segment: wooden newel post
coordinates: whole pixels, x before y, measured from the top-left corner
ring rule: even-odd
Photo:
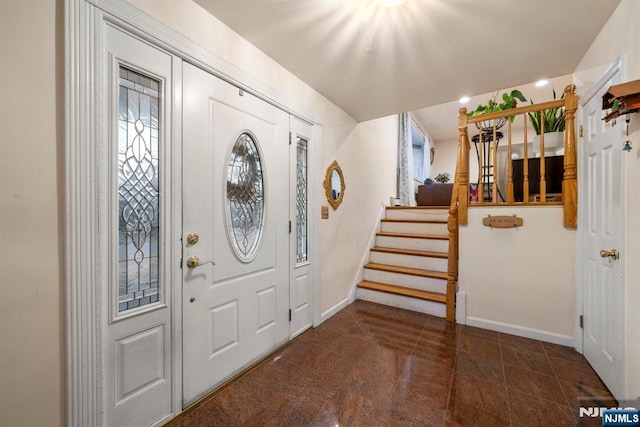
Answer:
[[[468,212],[467,214],[469,199],[469,155],[470,145],[468,137],[467,122],[467,109],[464,107],[459,110],[458,128],[460,136],[458,148],[459,152],[458,155],[460,160],[459,167],[458,204],[458,218],[459,224],[467,225],[468,221]]]
[[[447,268],[446,303],[446,320],[451,322],[455,321],[455,303],[458,274],[458,211],[455,207],[451,207],[449,211],[448,223],[449,239],[448,270]]]
[[[565,95],[565,120],[566,118],[564,149],[564,174],[562,186],[563,214],[565,227],[577,227],[578,197],[577,189],[578,185],[577,180],[577,168],[575,120],[575,114],[578,104],[578,98],[575,92],[576,86],[572,84],[565,87],[564,91]]]

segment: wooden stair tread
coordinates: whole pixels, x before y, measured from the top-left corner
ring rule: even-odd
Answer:
[[[446,294],[427,291],[400,286],[368,281],[363,281],[358,284],[359,288],[367,289],[415,298],[443,303],[446,303]]]
[[[374,263],[368,263],[363,267],[369,269],[388,272],[411,275],[415,276],[433,278],[447,280],[448,274],[445,272],[404,267],[384,264]]]
[[[436,258],[440,258],[447,259],[449,255],[445,252],[440,252],[424,251],[404,249],[400,249],[384,247],[378,247],[376,246],[371,248],[371,251],[387,253],[396,254],[418,256]]]
[[[412,238],[420,239],[443,240],[447,240],[449,239],[448,235],[435,235],[425,234],[403,233],[379,232],[376,236],[389,237]]]
[[[386,209],[390,209],[395,210],[399,209],[410,210],[442,210],[444,209],[449,210],[451,206],[416,206],[412,207],[408,206],[387,206]]]
[[[447,224],[447,220],[430,220],[408,219],[383,219],[380,221],[390,223],[407,223],[428,224]]]

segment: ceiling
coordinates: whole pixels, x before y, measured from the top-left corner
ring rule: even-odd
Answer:
[[[551,77],[572,73],[588,48],[621,0],[409,0],[403,5],[389,8],[370,0],[193,0],[220,20],[356,119],[362,121],[448,102],[466,95],[476,95]]]

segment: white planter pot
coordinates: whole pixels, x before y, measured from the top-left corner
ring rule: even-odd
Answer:
[[[544,134],[544,146],[545,156],[553,156],[557,154],[562,154],[558,152],[564,149],[564,132],[551,132]],[[533,151],[538,158],[540,155],[540,135],[536,135],[533,139]]]

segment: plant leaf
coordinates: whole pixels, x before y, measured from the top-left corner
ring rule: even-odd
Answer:
[[[519,90],[516,89],[512,91],[510,95],[513,98],[515,98],[523,102],[526,102],[527,100],[524,96]]]

